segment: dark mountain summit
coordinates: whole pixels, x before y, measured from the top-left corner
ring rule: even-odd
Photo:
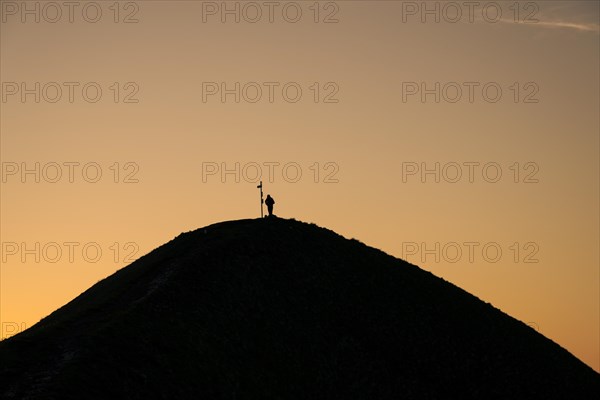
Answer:
[[[574,399],[595,398],[600,392],[600,376],[560,346],[525,325],[457,287],[417,267],[354,240],[348,240],[328,230],[293,220],[271,218],[220,223],[181,235],[100,282],[28,330],[0,343],[0,398],[13,399],[395,399]]]

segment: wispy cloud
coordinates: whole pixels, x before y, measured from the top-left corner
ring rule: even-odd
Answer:
[[[600,32],[600,26],[597,24],[587,24],[567,22],[555,21],[541,21],[537,24],[553,28],[569,28],[579,30],[581,31]]]
[[[540,21],[533,23],[522,24],[534,27],[550,28],[559,29],[571,29],[584,32],[593,32],[600,33],[600,25],[592,23],[583,23],[563,21],[544,21],[540,20]],[[501,22],[513,24],[516,23],[512,20],[506,19],[502,19]]]
[[[501,18],[498,22],[506,24],[516,24],[533,28],[552,29],[562,29],[581,32],[591,32],[600,33],[600,2],[596,1],[539,1],[534,3],[537,7],[536,11],[530,8],[523,12],[521,18],[525,18],[524,14],[533,11],[527,17],[527,21],[516,22],[514,18],[506,17]],[[477,19],[483,21],[482,15],[478,15]]]
[[[539,2],[540,6],[540,11],[537,17],[538,22],[534,24],[542,28],[569,29],[584,32],[600,32],[600,9],[598,1],[582,1],[552,2],[548,1],[546,2]]]

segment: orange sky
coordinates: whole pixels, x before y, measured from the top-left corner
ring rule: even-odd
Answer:
[[[220,221],[258,216],[257,165],[279,216],[317,223],[409,261],[450,281],[539,330],[594,368],[600,371],[599,216],[599,9],[596,1],[482,2],[471,10],[458,2],[351,1],[241,2],[160,1],[115,2],[74,2],[71,9],[60,2],[1,1],[0,37],[1,125],[1,219],[0,320],[4,337],[39,320],[99,280],[184,231]]]

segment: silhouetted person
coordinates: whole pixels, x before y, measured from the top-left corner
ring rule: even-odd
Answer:
[[[269,195],[268,194],[265,200],[265,204],[267,205],[268,211],[268,215],[269,217],[273,216],[273,206],[275,203],[274,199]]]

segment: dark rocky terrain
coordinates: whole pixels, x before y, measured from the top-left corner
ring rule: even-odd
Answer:
[[[600,375],[552,341],[530,327],[455,286],[411,264],[326,229],[293,220],[272,218],[225,222],[185,233],[103,280],[26,331],[0,343],[0,399],[373,399],[593,399],[600,395]]]

